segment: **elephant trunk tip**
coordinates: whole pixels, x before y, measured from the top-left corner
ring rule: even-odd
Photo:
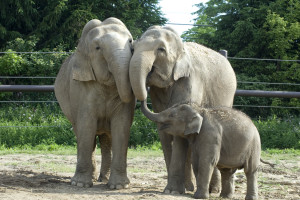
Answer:
[[[132,84],[132,88],[136,98],[140,101],[142,102],[147,100],[147,90],[145,89],[140,90],[140,88],[135,88],[134,84],[133,86]],[[139,91],[137,92],[134,91]]]

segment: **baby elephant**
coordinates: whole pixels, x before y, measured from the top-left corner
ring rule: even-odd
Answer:
[[[197,184],[197,190],[193,198],[201,199],[205,199],[209,197],[209,182],[215,166],[220,169],[222,177],[222,188],[220,196],[224,198],[232,198],[234,191],[234,185],[233,176],[236,170],[243,168],[247,178],[247,188],[246,199],[258,199],[258,188],[257,183],[258,169],[260,161],[261,145],[259,133],[249,117],[239,111],[229,108],[211,108],[213,109],[201,108],[194,104],[189,105],[187,104],[176,105],[159,113],[152,113],[147,107],[146,102],[142,102],[142,111],[147,118],[158,123],[160,131],[177,136],[186,137],[192,149],[192,162]]]

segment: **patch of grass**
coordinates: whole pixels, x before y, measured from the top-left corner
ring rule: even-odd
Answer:
[[[131,158],[140,156],[151,157],[158,157],[163,156],[163,153],[161,148],[161,144],[160,142],[156,142],[153,145],[149,146],[141,146],[139,145],[135,148],[130,148],[128,152],[128,157]]]
[[[75,171],[76,166],[74,165],[68,166],[70,165],[63,165],[59,162],[53,161],[50,162],[40,163],[38,167],[43,169],[47,169],[45,170],[54,172],[69,173],[74,173]]]
[[[267,149],[262,151],[261,156],[266,159],[284,160],[298,160],[295,158],[300,157],[300,150],[298,149]]]
[[[27,154],[45,154],[64,155],[76,155],[77,153],[76,147],[74,146],[70,146],[51,144],[53,145],[40,144],[42,145],[32,146],[28,145],[20,146],[9,148],[3,147],[5,146],[0,146],[0,155],[14,154],[18,154],[22,153]]]
[[[292,149],[267,149],[264,151],[263,152],[273,155],[276,154],[289,154],[296,155],[300,155],[300,149],[296,149],[290,148]]]

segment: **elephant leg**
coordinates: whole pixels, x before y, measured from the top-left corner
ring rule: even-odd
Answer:
[[[212,135],[206,134],[207,138],[205,138],[199,142],[198,146],[194,147],[193,148],[193,159],[197,156],[197,159],[193,160],[194,170],[196,177],[197,189],[194,195],[194,198],[199,199],[205,199],[209,198],[209,184],[215,167],[219,159],[219,153],[220,147],[217,145],[213,145],[213,144],[211,140],[215,138],[210,136]]]
[[[169,168],[171,160],[172,152],[172,146],[173,136],[171,135],[160,132],[159,131],[159,136],[161,143],[163,152],[166,165],[167,172],[169,175]]]
[[[111,160],[111,149],[112,145],[111,143],[111,139],[107,134],[103,134],[99,136],[99,139],[101,151],[101,165],[100,174],[98,180],[100,182],[108,182],[109,174],[110,174]]]
[[[185,181],[184,183],[185,177],[185,166],[188,148],[188,142],[186,139],[179,137],[175,136],[174,139],[173,143],[173,147],[170,165],[169,167],[168,182],[164,192],[167,193],[177,194],[179,193],[181,194],[185,192]]]
[[[216,166],[214,169],[210,183],[209,190],[210,193],[219,193],[221,189],[221,174],[218,168]]]
[[[119,115],[111,120],[111,126],[112,148],[112,152],[113,154],[111,166],[111,173],[109,178],[108,185],[110,189],[120,189],[127,188],[130,182],[127,176],[127,155],[129,135],[130,131],[131,121],[129,120],[130,116],[127,114],[123,112],[124,113],[119,113]]]
[[[76,129],[77,143],[77,162],[75,174],[72,178],[71,180],[71,184],[74,185],[82,187],[92,187],[93,185],[93,180],[96,180],[96,165],[95,156],[96,138],[95,133],[96,135],[96,123],[91,121],[92,120],[80,120],[82,121],[78,121],[78,124]],[[85,119],[89,119],[87,116]]]
[[[254,171],[248,172],[244,172],[246,173],[247,183],[247,189],[246,198],[244,199],[249,200],[254,200],[258,199],[258,184],[257,186],[258,171],[256,170]]]
[[[187,159],[185,165],[185,186],[186,190],[190,191],[194,191],[194,186],[193,182],[194,178],[192,169],[191,158],[191,147],[188,148]]]
[[[234,181],[234,174],[236,170],[236,169],[223,168],[223,169],[219,170],[221,171],[222,189],[220,195],[220,197],[225,198],[232,198],[232,197],[234,193],[235,188]]]

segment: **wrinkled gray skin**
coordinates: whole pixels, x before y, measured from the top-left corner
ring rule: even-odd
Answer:
[[[137,99],[142,101],[147,98],[146,86],[150,87],[150,95],[154,112],[160,112],[170,107],[175,104],[186,102],[196,102],[203,107],[226,106],[231,107],[236,89],[236,79],[235,74],[230,64],[226,58],[214,51],[201,45],[194,43],[183,43],[177,33],[170,28],[166,27],[153,26],[148,29],[134,45],[134,53],[130,62],[130,69],[129,74],[133,91]],[[162,145],[168,173],[168,183],[164,192],[182,193],[186,190],[195,190],[191,181],[191,164],[189,164],[190,156],[187,155],[188,149],[188,141],[183,138],[165,134],[163,134],[159,131],[160,140]],[[216,184],[211,187],[212,190],[218,191],[220,186],[220,176],[214,175]],[[171,157],[176,157],[187,161],[186,167],[177,164],[180,160],[171,160]],[[186,169],[186,175],[181,175],[182,167]],[[159,129],[161,124],[157,124]],[[185,181],[181,180],[185,177]]]
[[[209,184],[215,165],[221,171],[222,179],[222,188],[220,196],[223,198],[232,198],[234,191],[234,174],[237,169],[243,168],[247,178],[247,188],[246,199],[258,199],[258,187],[257,183],[258,169],[260,161],[261,145],[259,133],[249,117],[239,111],[229,108],[209,109],[183,104],[172,107],[159,113],[153,113],[148,110],[147,106],[144,101],[141,108],[147,118],[160,124],[160,133],[170,134],[182,137],[188,138],[189,142],[192,147],[192,162],[197,184],[197,190],[193,197],[200,199],[205,199],[209,198]]]
[[[102,22],[95,19],[88,22],[83,29],[81,37],[75,53],[68,58],[62,65],[55,82],[55,94],[63,112],[72,124],[77,140],[77,164],[75,174],[71,180],[72,185],[87,187],[91,187],[96,177],[96,164],[95,157],[96,138],[99,136],[102,155],[102,161],[99,179],[101,181],[108,181],[108,186],[112,189],[116,188],[120,189],[128,186],[129,182],[127,175],[127,152],[130,127],[132,123],[135,104],[135,99],[133,95],[129,80],[129,65],[132,54],[132,37],[130,33],[122,22],[115,18],[109,18]],[[111,159],[111,150],[113,156]]]

